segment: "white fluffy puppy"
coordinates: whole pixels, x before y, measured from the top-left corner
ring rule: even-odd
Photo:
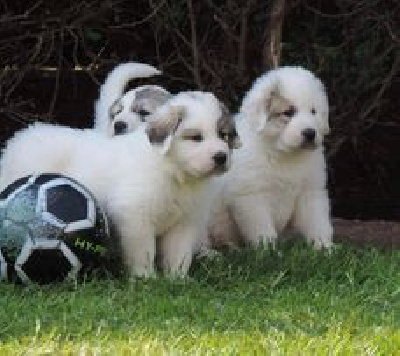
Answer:
[[[235,242],[235,233],[239,234],[241,239],[253,246],[258,244],[275,243],[277,237],[286,227],[290,226],[300,233],[317,248],[330,247],[332,243],[332,227],[330,217],[330,207],[326,184],[326,169],[323,146],[323,137],[329,133],[328,114],[328,101],[324,86],[311,72],[299,67],[284,67],[268,72],[259,78],[245,96],[236,121],[238,133],[244,146],[233,153],[231,170],[224,177],[224,207],[216,216],[212,230],[213,239],[217,243]]]
[[[95,106],[95,118],[94,127],[100,131],[112,136],[134,131],[144,122],[146,122],[148,116],[168,100],[171,95],[168,91],[161,87],[156,85],[143,85],[124,93],[125,88],[131,80],[139,78],[144,78],[160,74],[159,70],[147,64],[131,62],[121,64],[116,67],[109,73],[100,89],[100,94]]]
[[[91,190],[110,217],[120,236],[123,255],[132,275],[149,276],[153,274],[156,250],[160,250],[162,267],[167,274],[184,276],[188,271],[192,258],[206,232],[210,217],[211,191],[210,178],[226,171],[229,167],[231,148],[235,145],[236,133],[233,122],[220,103],[212,93],[196,92],[183,92],[174,97],[156,111],[146,128],[111,139],[94,130],[82,130],[39,124],[34,125],[16,134],[7,144],[0,162],[0,189],[18,178],[28,174],[43,172],[61,173],[76,179]]]

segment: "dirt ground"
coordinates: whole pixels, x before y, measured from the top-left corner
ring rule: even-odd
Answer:
[[[368,244],[386,249],[400,249],[400,222],[394,221],[370,220],[366,221],[356,220],[348,220],[337,218],[333,218],[335,241],[338,242],[349,242],[358,245],[363,245]]]

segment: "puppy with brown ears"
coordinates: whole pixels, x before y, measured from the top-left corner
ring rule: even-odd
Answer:
[[[207,233],[210,217],[210,206],[213,202],[211,178],[226,172],[230,165],[231,152],[237,142],[235,127],[219,100],[212,93],[196,92],[182,92],[173,97],[155,111],[147,127],[142,127],[134,133],[128,133],[111,139],[94,130],[81,130],[49,125],[37,124],[19,132],[7,142],[0,164],[0,190],[19,177],[40,172],[51,172],[65,174],[84,184],[94,195],[110,217],[120,236],[124,260],[133,276],[152,276],[155,272],[154,262],[157,250],[160,251],[162,268],[170,276],[185,276],[190,266],[193,256]]]
[[[100,89],[100,94],[95,106],[95,119],[94,128],[104,133],[110,137],[134,131],[141,125],[147,121],[148,116],[169,99],[171,95],[167,90],[157,85],[145,85],[139,86],[124,93],[125,89],[130,81],[139,78],[145,78],[161,74],[159,70],[147,64],[132,62],[128,62],[116,66],[107,76],[104,83]]]
[[[212,230],[212,236],[215,243],[236,243],[241,240],[252,246],[260,244],[275,243],[279,234],[289,227],[300,233],[317,248],[329,248],[332,244],[332,235],[333,231],[330,216],[330,206],[326,184],[326,165],[324,156],[323,139],[329,132],[328,115],[329,111],[327,95],[323,83],[309,71],[299,67],[283,67],[269,72],[258,78],[244,98],[236,121],[239,135],[243,144],[242,148],[233,153],[231,170],[222,178],[224,182],[224,198],[221,206],[216,214]]]

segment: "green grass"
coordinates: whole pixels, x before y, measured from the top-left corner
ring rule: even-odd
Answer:
[[[400,251],[383,252],[373,248],[356,248],[342,244],[330,254],[315,252],[299,242],[287,244],[280,253],[268,250],[225,252],[215,260],[200,260],[195,263],[188,279],[175,281],[160,278],[152,280],[100,279],[85,281],[76,285],[67,284],[23,287],[10,284],[0,284],[0,355],[35,354],[168,355],[206,354],[211,355],[254,355],[398,355],[400,348]]]

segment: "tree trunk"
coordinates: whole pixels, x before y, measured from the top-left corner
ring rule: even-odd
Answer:
[[[281,51],[281,43],[282,29],[284,17],[285,5],[285,0],[274,0],[271,11],[270,16],[270,20],[266,37],[263,48],[263,64],[266,69],[271,69],[276,68],[280,65]]]

